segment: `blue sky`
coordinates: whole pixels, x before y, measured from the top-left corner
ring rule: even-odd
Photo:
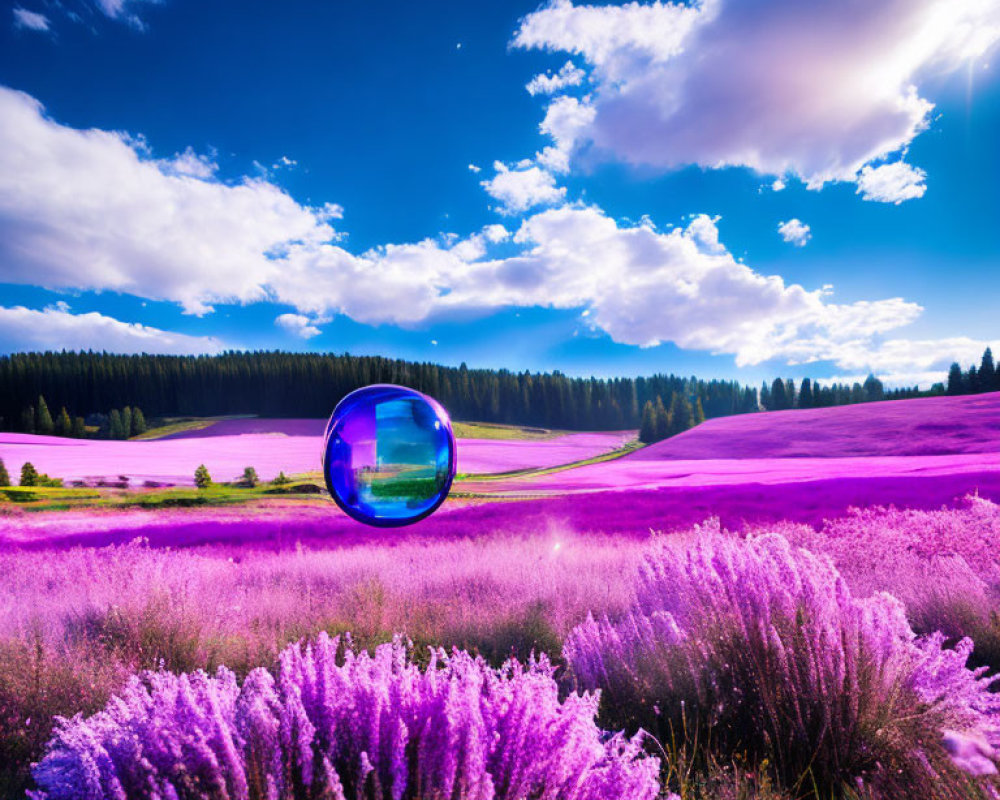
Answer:
[[[873,370],[891,382],[929,384],[955,359],[968,363],[997,341],[1000,90],[994,50],[1000,35],[1000,4],[992,0],[707,1],[691,5],[587,6],[557,3],[228,3],[27,0],[7,6],[0,27],[0,351],[63,347],[156,352],[211,352],[230,347],[372,353],[448,363],[604,375],[668,372],[758,380],[775,375],[852,378]]]

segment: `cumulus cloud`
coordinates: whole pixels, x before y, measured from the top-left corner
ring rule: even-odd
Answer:
[[[25,29],[42,32],[48,31],[50,24],[48,19],[44,14],[32,11],[16,6],[13,10],[14,23],[15,27]]]
[[[777,229],[784,241],[799,247],[803,247],[808,242],[811,237],[811,231],[810,226],[795,218],[786,221],[780,222]]]
[[[0,307],[0,352],[58,350],[65,349],[107,351],[121,353],[184,354],[218,353],[224,349],[222,342],[214,337],[193,336],[167,331],[136,323],[129,323],[95,312],[73,314],[64,302],[40,310],[30,309],[23,306]]]
[[[574,5],[570,0],[555,0],[525,17],[513,40],[514,46],[568,52],[586,60],[597,88],[584,102],[591,118],[573,131],[573,152],[583,148],[633,164],[672,169],[695,163],[709,169],[740,165],[764,174],[799,176],[815,189],[828,181],[851,181],[867,163],[903,149],[928,123],[932,104],[919,95],[918,86],[927,75],[950,71],[991,49],[1000,37],[1000,5],[982,0],[875,0],[871,2],[805,3],[795,0],[749,3],[734,0],[707,0],[699,4],[662,3],[603,6]]]
[[[581,85],[586,74],[583,70],[575,66],[572,61],[567,61],[556,74],[540,74],[535,76],[526,86],[527,91],[533,96],[541,94],[551,94],[569,87]]]
[[[849,343],[841,345],[836,351],[836,364],[848,373],[831,376],[828,380],[848,383],[861,382],[870,373],[877,374],[888,386],[909,386],[918,385],[925,389],[936,382],[943,382],[951,364],[957,362],[965,368],[979,364],[983,352],[988,346],[1000,352],[1000,342],[974,339],[967,337],[947,337],[927,340],[890,339],[873,346],[863,347]]]
[[[551,137],[556,144],[544,150],[539,156],[539,162],[558,172],[568,171],[570,156],[580,140],[585,137],[587,129],[593,124],[596,113],[588,98],[580,99],[573,97],[562,96],[555,99],[549,104],[544,118],[539,127],[541,132]]]
[[[247,302],[267,299],[266,279],[275,269],[274,261],[290,243],[329,242],[335,233],[330,225],[270,182],[248,178],[233,186],[205,178],[214,170],[188,151],[167,162],[147,158],[141,141],[103,130],[76,130],[47,119],[39,102],[23,93],[0,87],[0,265],[5,282],[39,284],[51,289],[106,289],[180,303],[189,313],[206,313],[214,302]]]
[[[487,193],[501,204],[499,210],[506,214],[519,214],[539,205],[552,205],[560,202],[565,198],[566,188],[556,186],[554,175],[536,165],[522,162],[512,170],[500,161],[494,163],[495,174],[493,178],[481,182]]]
[[[741,366],[776,358],[797,362],[831,360],[839,365],[876,346],[882,335],[916,319],[921,307],[899,298],[841,304],[831,302],[828,287],[812,290],[757,271],[735,259],[720,237],[717,218],[694,216],[684,226],[660,232],[646,218],[636,224],[618,222],[594,206],[561,205],[526,216],[512,236],[504,225],[490,225],[464,238],[451,235],[350,253],[328,221],[341,215],[340,206],[304,207],[275,185],[256,178],[225,184],[183,154],[165,162],[156,160],[138,139],[98,130],[75,130],[49,120],[35,99],[0,88],[0,281],[60,289],[109,290],[178,303],[188,312],[207,313],[215,303],[279,302],[294,309],[276,323],[301,335],[313,335],[321,321],[342,313],[361,323],[414,326],[450,316],[490,313],[500,308],[537,306],[586,311],[588,323],[620,343],[647,346],[671,340],[681,347],[731,354]],[[526,208],[538,198],[519,200],[513,189],[504,201]],[[514,175],[533,169],[522,164],[510,169],[499,164],[498,173]],[[561,202],[562,192],[545,182],[548,202]],[[47,312],[55,322],[73,316],[59,309]],[[135,337],[148,329],[119,322]]]
[[[857,192],[866,200],[889,203],[899,204],[906,200],[922,197],[926,190],[926,172],[900,161],[875,167],[865,166],[858,175]]]
[[[177,154],[171,159],[161,160],[156,163],[165,174],[180,176],[188,176],[203,179],[211,178],[218,171],[218,166],[213,156],[197,153],[190,146],[182,153]]]
[[[291,313],[285,313],[278,316],[275,320],[275,324],[292,334],[304,339],[308,339],[321,334],[322,330],[315,324],[321,320],[314,320],[304,315]]]

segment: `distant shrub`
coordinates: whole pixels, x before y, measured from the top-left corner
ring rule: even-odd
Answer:
[[[30,462],[24,462],[21,469],[20,478],[20,486],[29,487],[36,486],[38,485],[39,475],[34,465]]]
[[[2,458],[0,458],[0,486],[5,487],[11,486],[10,477]]]
[[[651,549],[642,567],[635,607],[619,622],[588,620],[569,635],[563,651],[577,688],[602,689],[601,721],[606,725],[653,730],[664,743],[697,733],[708,737],[717,752],[748,755],[751,764],[770,760],[784,785],[795,790],[817,786],[819,796],[838,796],[863,786],[877,798],[910,798],[919,786],[921,798],[988,797],[975,789],[945,740],[956,734],[981,744],[990,754],[1000,732],[993,716],[1000,708],[1000,697],[989,692],[992,681],[965,667],[973,643],[967,639],[946,650],[941,633],[918,640],[908,625],[902,605],[888,594],[857,600],[831,563],[770,534],[748,541],[704,531],[698,542],[686,551],[662,541]]]
[[[234,674],[221,668],[213,678],[200,671],[186,676],[157,671],[132,680],[122,694],[95,716],[60,721],[46,755],[34,768],[39,800],[94,800],[107,797],[169,797],[316,798],[510,800],[541,797],[562,800],[654,800],[659,792],[657,759],[643,756],[639,741],[603,735],[594,722],[596,697],[572,694],[560,702],[551,667],[544,658],[525,667],[512,660],[498,671],[460,650],[449,656],[435,649],[425,670],[413,663],[400,641],[378,647],[373,655],[340,648],[339,641],[322,634],[314,646],[292,646],[282,654],[277,678],[263,668],[252,671],[241,688]]]
[[[256,487],[259,479],[254,467],[250,466],[245,468],[240,482],[243,487],[252,488]]]
[[[272,485],[277,486],[283,486],[289,484],[291,481],[285,474],[283,471],[279,471],[278,475],[271,481]]]
[[[212,480],[207,468],[203,463],[196,468],[194,475],[194,481],[197,488],[202,489],[208,488],[211,484]]]

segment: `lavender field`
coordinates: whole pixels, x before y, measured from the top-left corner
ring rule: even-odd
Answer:
[[[367,528],[341,515],[328,500],[279,497],[220,508],[26,510],[7,501],[0,510],[0,796],[48,798],[682,798],[688,800],[827,798],[994,798],[999,794],[1000,700],[992,677],[1000,663],[1000,394],[723,418],[610,461],[551,470],[617,449],[630,434],[570,434],[543,440],[463,440],[471,474],[438,513],[410,528],[388,532]],[[26,446],[55,455],[89,447],[96,458],[160,459],[138,475],[182,471],[169,446],[275,472],[316,434],[303,419],[280,431],[268,422],[235,420],[159,442],[73,442],[7,435],[0,452],[9,469]],[[931,439],[931,429],[953,419],[958,432]],[[59,460],[38,466],[61,477]]]
[[[262,478],[270,480],[281,471],[291,474],[319,472],[325,420],[236,419],[219,421],[202,430],[188,431],[153,440],[133,441],[74,440],[57,437],[0,432],[0,453],[11,472],[18,473],[24,462],[30,462],[40,470],[67,480],[93,483],[125,476],[134,486],[149,481],[165,485],[192,485],[195,467],[204,462],[211,473],[224,481],[236,479],[247,464],[253,464]],[[636,437],[633,431],[605,433],[570,433],[539,441],[461,439],[458,468],[461,473],[493,474],[543,468],[589,459],[619,448]]]

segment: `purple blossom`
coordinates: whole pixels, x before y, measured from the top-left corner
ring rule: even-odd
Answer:
[[[648,728],[666,740],[691,725],[710,728],[709,734],[724,752],[748,752],[771,760],[791,786],[808,769],[814,778],[832,785],[858,777],[882,785],[900,783],[911,787],[927,783],[949,787],[943,737],[947,730],[995,745],[1000,739],[1000,697],[989,690],[994,680],[965,667],[972,645],[967,639],[949,650],[941,634],[919,638],[911,631],[901,602],[883,592],[858,600],[829,559],[789,545],[783,537],[771,534],[744,540],[709,528],[687,546],[663,538],[653,545],[642,565],[634,608],[620,620],[588,620],[569,635],[563,650],[577,688],[603,690],[602,714],[607,724]]]
[[[653,800],[658,794],[658,760],[645,755],[639,738],[607,737],[595,726],[596,696],[572,694],[561,702],[550,663],[543,657],[524,666],[512,660],[497,671],[463,651],[432,650],[426,669],[412,662],[401,640],[377,648],[371,656],[322,633],[313,644],[292,646],[282,653],[277,678],[258,668],[239,686],[234,675],[223,667],[212,678],[201,671],[187,676],[158,671],[137,677],[97,715],[60,721],[45,757],[35,766],[36,800],[126,800],[132,798],[380,798],[398,800],[421,798],[587,800]]]

